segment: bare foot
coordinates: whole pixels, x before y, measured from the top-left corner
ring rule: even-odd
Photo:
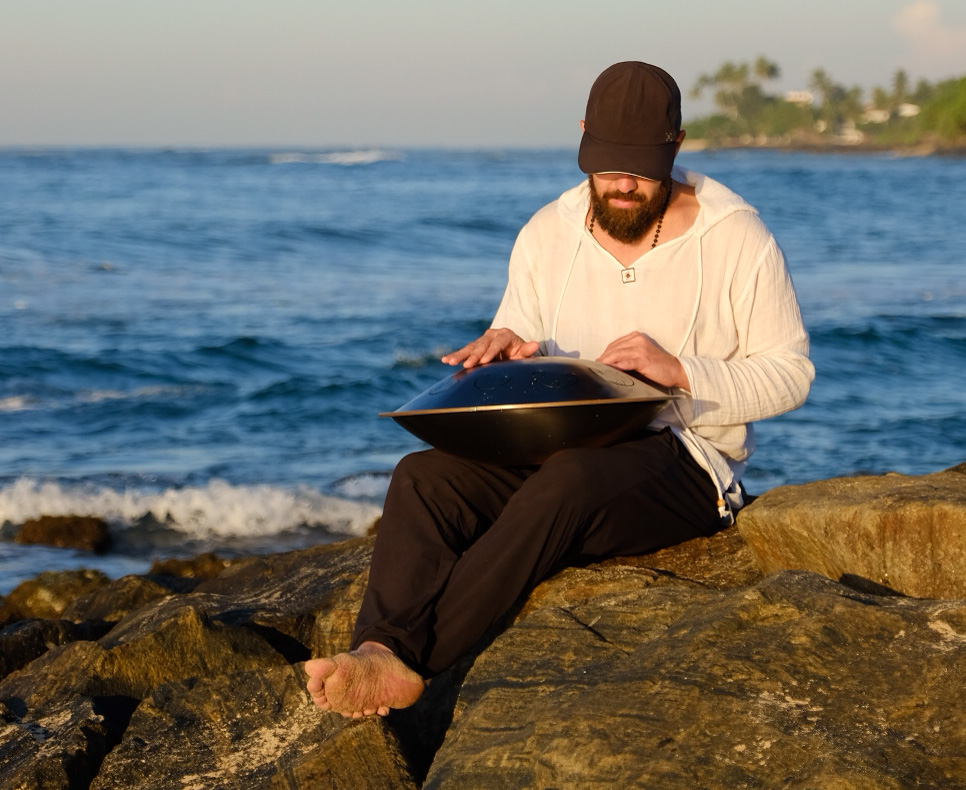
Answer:
[[[309,677],[307,688],[317,705],[324,710],[330,710],[352,718],[375,714],[386,716],[391,708],[404,708],[416,703],[426,687],[423,678],[401,661],[388,647],[376,642],[364,642],[356,650],[331,657],[311,660],[305,663],[305,670]]]

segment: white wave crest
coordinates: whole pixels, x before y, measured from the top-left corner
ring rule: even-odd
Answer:
[[[0,398],[0,412],[15,412],[28,410],[36,407],[36,402],[33,400],[24,396],[8,396],[10,397]]]
[[[148,515],[172,528],[196,538],[227,537],[264,537],[303,527],[321,527],[333,532],[352,535],[363,535],[382,511],[377,506],[324,495],[307,487],[288,489],[269,485],[237,486],[216,479],[201,487],[172,488],[157,492],[118,490],[101,486],[70,485],[21,478],[0,490],[0,522],[18,524],[45,515],[97,516],[120,526],[131,526]]]
[[[202,386],[168,385],[143,386],[132,390],[105,389],[101,390],[82,390],[49,398],[41,398],[30,395],[12,395],[0,398],[0,412],[15,412],[48,408],[57,408],[79,404],[96,404],[115,401],[170,400],[181,398],[188,398],[206,394],[207,389]]]
[[[453,350],[450,346],[438,346],[430,351],[421,351],[402,349],[397,350],[394,356],[396,364],[403,367],[411,367],[415,368],[425,366],[427,363],[439,361],[441,357]]]
[[[397,161],[402,158],[399,154],[381,149],[363,149],[322,153],[288,152],[271,154],[269,161],[273,164],[291,164],[295,163],[322,164],[328,164],[348,166],[357,165],[366,165],[384,161]]]

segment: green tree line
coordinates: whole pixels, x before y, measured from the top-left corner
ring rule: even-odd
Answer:
[[[762,56],[753,63],[724,63],[714,74],[701,74],[691,92],[692,98],[699,98],[710,92],[717,111],[708,116],[690,120],[686,124],[689,138],[706,140],[713,144],[813,145],[834,144],[860,144],[885,147],[930,144],[939,147],[966,146],[966,76],[935,83],[920,80],[914,86],[905,70],[897,70],[889,87],[875,87],[867,98],[862,88],[841,86],[824,69],[816,69],[810,76],[808,89],[779,96],[768,92],[767,85],[782,74],[777,64]]]

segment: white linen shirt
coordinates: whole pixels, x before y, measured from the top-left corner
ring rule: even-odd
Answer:
[[[491,326],[508,327],[526,341],[539,340],[541,354],[596,359],[610,342],[633,331],[640,331],[681,360],[690,382],[690,393],[672,402],[657,419],[655,427],[670,426],[714,481],[719,493],[719,506],[741,507],[738,485],[755,445],[750,423],[799,407],[804,402],[815,374],[808,356],[808,338],[783,253],[754,208],[725,186],[701,174],[675,167],[673,177],[694,187],[700,208],[693,226],[683,235],[646,252],[631,267],[633,282],[622,264],[594,239],[585,224],[589,203],[589,187],[585,181],[536,213],[520,232],[510,258],[508,286]]]

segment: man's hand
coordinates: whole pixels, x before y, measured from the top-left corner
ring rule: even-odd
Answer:
[[[633,332],[610,343],[597,361],[614,366],[622,370],[635,370],[651,380],[666,387],[678,387],[690,391],[690,384],[683,366],[677,358],[667,352],[642,333]]]
[[[511,330],[504,328],[487,330],[484,335],[461,348],[442,357],[441,361],[450,365],[462,364],[465,369],[490,362],[496,359],[503,360],[525,359],[533,356],[539,348],[539,343],[535,341],[526,342]]]

